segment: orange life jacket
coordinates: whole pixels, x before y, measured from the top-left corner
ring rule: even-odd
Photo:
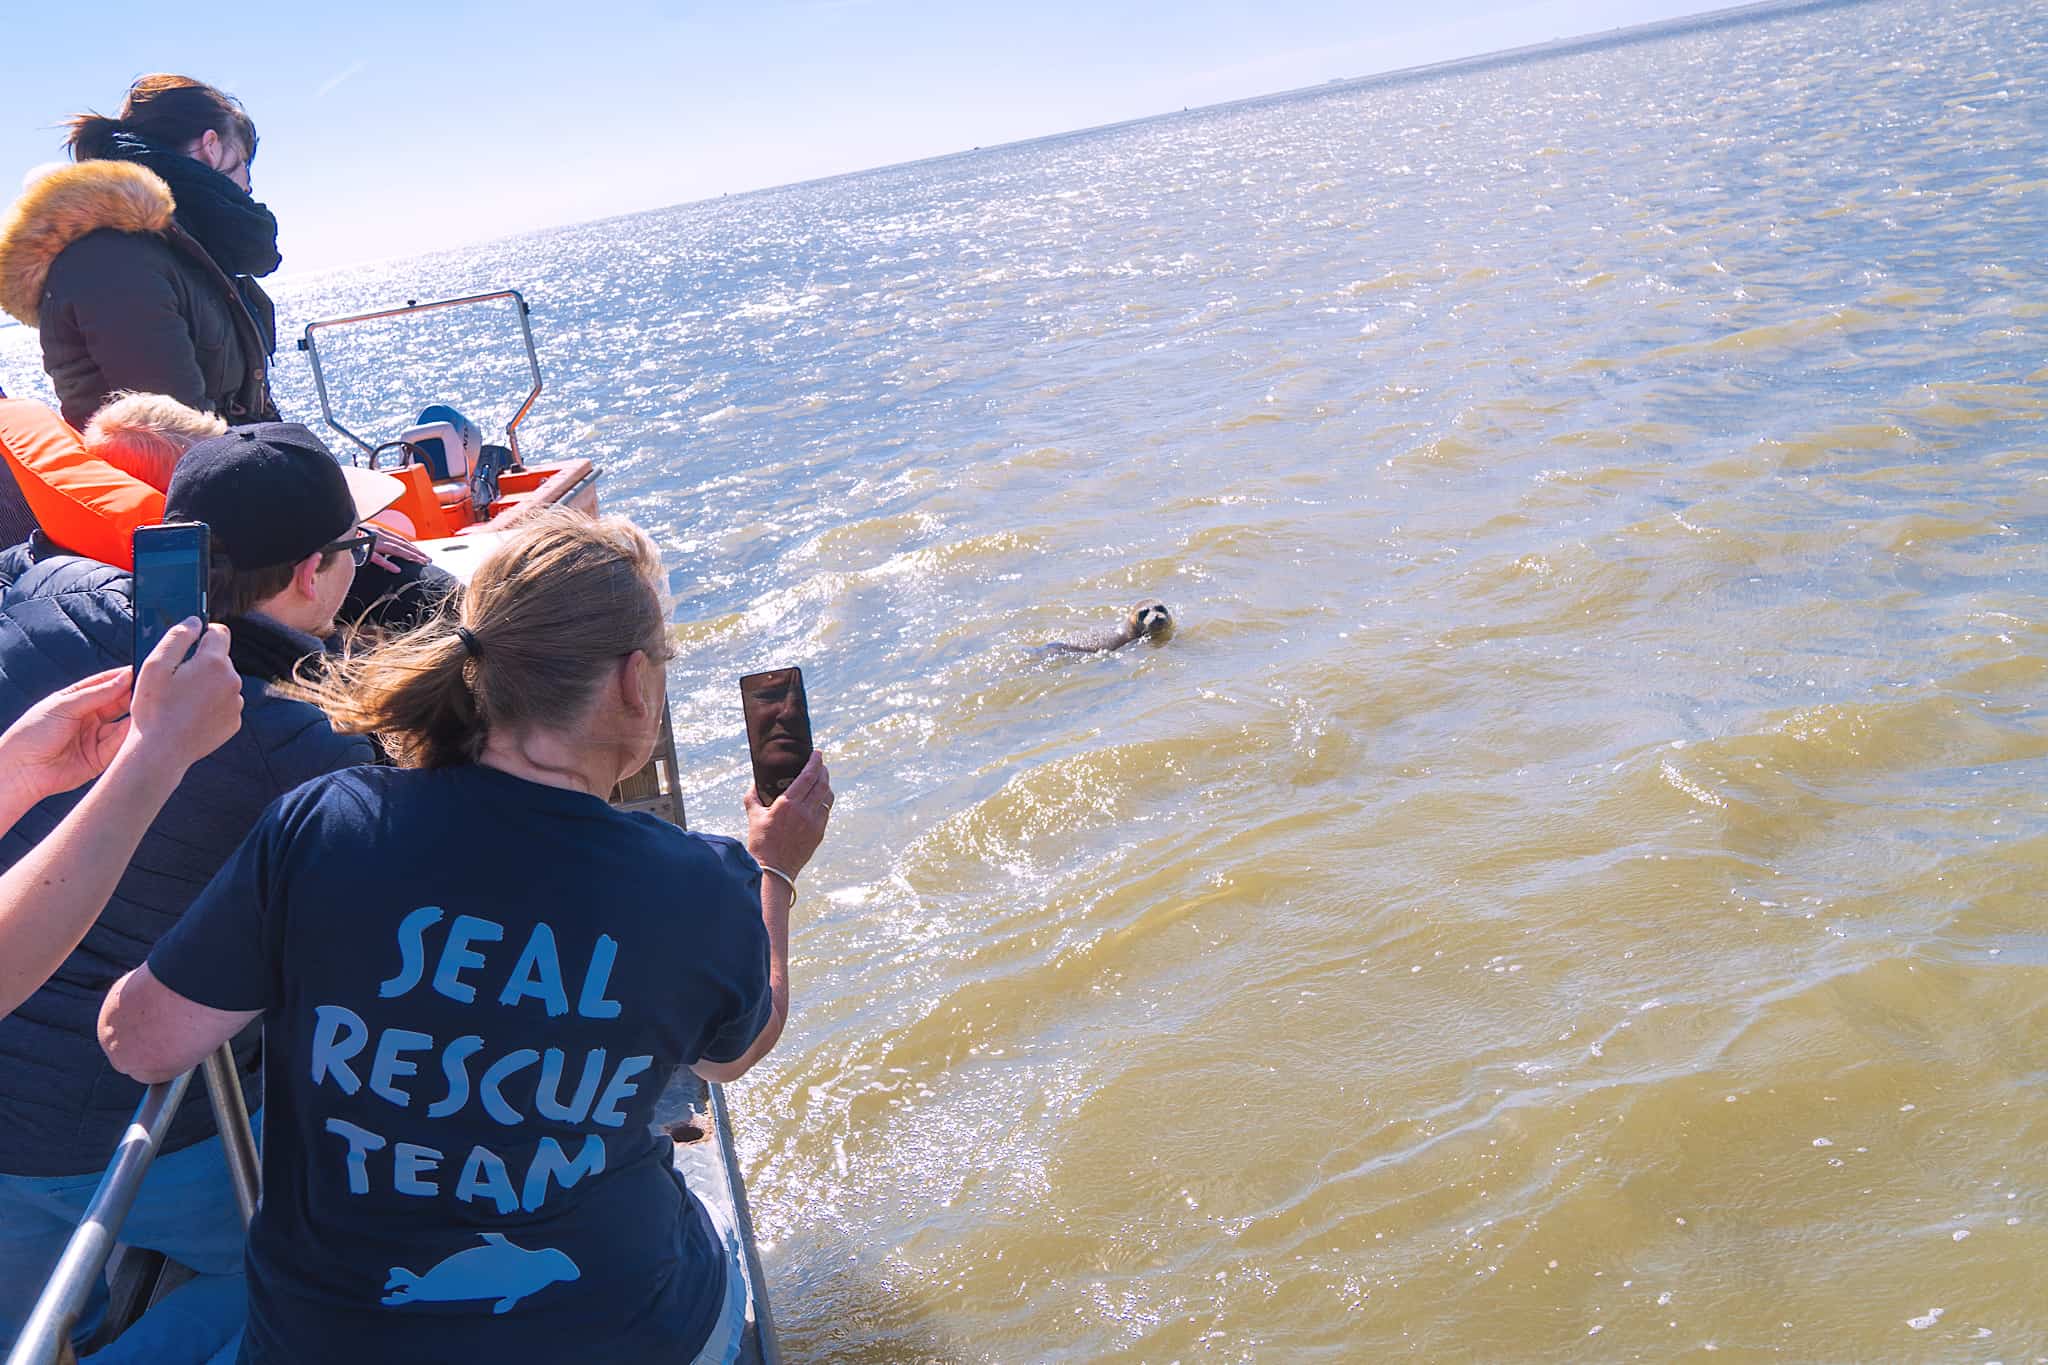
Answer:
[[[0,399],[0,452],[44,534],[65,550],[132,571],[132,533],[136,527],[162,521],[164,494],[147,483],[87,453],[81,437],[58,414],[40,403],[23,399]]]

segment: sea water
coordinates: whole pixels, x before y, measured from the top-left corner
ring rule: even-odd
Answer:
[[[527,453],[598,460],[604,506],[639,519],[662,545],[681,648],[669,678],[692,823],[737,833],[746,762],[735,675],[801,664],[840,800],[794,919],[794,1019],[778,1051],[731,1093],[787,1356],[808,1362],[1694,1358],[2032,1360],[2048,1354],[2048,564],[2048,27],[2030,0],[1889,0],[1407,82],[1353,85],[706,203],[309,281],[280,291],[289,332],[310,318],[514,284],[530,298],[548,388],[523,431]],[[346,422],[382,440],[437,398],[500,422],[525,390],[515,322],[507,310],[472,327],[423,322],[335,337],[329,377]],[[1107,625],[1146,595],[1174,608],[1179,635],[1105,656],[1045,659],[1043,641]],[[276,378],[292,416],[318,412],[304,357],[286,349]],[[18,389],[24,333],[0,347]]]

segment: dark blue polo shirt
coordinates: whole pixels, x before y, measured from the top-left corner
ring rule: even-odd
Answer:
[[[759,909],[759,870],[739,844],[612,810],[604,801],[476,765],[433,771],[362,768],[317,779],[280,799],[148,960],[153,975],[182,996],[218,1009],[265,1013],[265,1197],[249,1238],[250,1314],[243,1359],[257,1362],[687,1360],[708,1336],[722,1302],[722,1260],[705,1222],[671,1171],[669,1140],[650,1129],[654,1104],[678,1065],[741,1057],[771,1015],[768,944]]]

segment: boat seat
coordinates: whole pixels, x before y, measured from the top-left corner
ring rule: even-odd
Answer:
[[[434,404],[422,411],[419,422],[401,433],[399,440],[404,442],[415,457],[428,467],[435,483],[467,479],[471,474],[475,456],[481,445],[475,426],[447,404]]]

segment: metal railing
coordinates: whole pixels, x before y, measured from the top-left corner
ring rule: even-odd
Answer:
[[[170,1081],[148,1087],[86,1210],[6,1359],[6,1365],[51,1365],[65,1357],[71,1333],[118,1241],[118,1234],[190,1084],[192,1071]],[[229,1044],[224,1044],[201,1064],[244,1224],[252,1217],[260,1197],[260,1174],[253,1135]]]
[[[230,1044],[224,1044],[200,1064],[241,1219],[245,1227],[253,1220],[261,1197],[261,1168],[251,1123]]]
[[[507,444],[516,462],[523,463],[517,431],[544,388],[531,328],[528,305],[519,290],[505,289],[469,296],[421,303],[409,299],[406,306],[310,322],[304,329],[298,348],[308,355],[324,420],[374,459],[377,447],[350,429],[334,415],[316,336],[317,331],[426,312],[508,299],[514,302],[525,346],[532,387],[506,427]]]

